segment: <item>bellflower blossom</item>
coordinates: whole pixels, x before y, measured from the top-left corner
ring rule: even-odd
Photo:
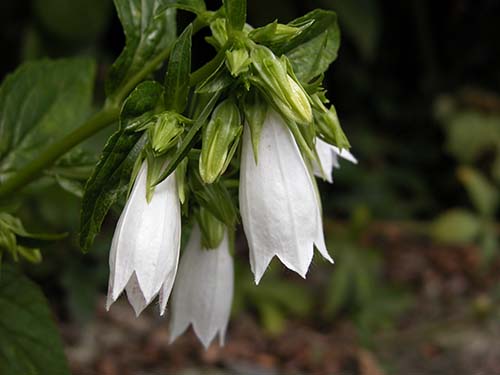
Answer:
[[[137,315],[159,294],[162,315],[171,291],[177,268],[179,256],[181,227],[181,215],[175,173],[156,186],[150,202],[146,201],[147,171],[147,163],[143,162],[125,207],[120,217],[113,237],[109,261],[110,269],[109,288],[107,302],[107,310],[124,290]]]
[[[263,125],[258,148],[258,163],[256,163],[253,153],[249,127],[245,126],[243,138],[241,162],[239,199],[243,226],[250,248],[250,264],[255,277],[255,283],[259,282],[272,258],[276,255],[285,266],[305,277],[312,259],[314,245],[324,257],[333,263],[325,245],[322,225],[320,201],[313,181],[293,136],[280,115],[273,110],[269,110]]]
[[[332,173],[334,168],[338,168],[340,167],[338,159],[339,156],[344,159],[356,164],[358,163],[357,159],[346,149],[340,149],[337,147],[329,144],[325,142],[319,138],[316,138],[316,150],[319,158],[320,166],[315,162],[314,168],[314,172],[315,176],[323,178],[330,183],[333,183],[333,178]]]
[[[195,224],[186,248],[181,258],[178,275],[174,285],[172,301],[172,318],[170,324],[172,342],[192,324],[194,331],[204,346],[208,347],[217,334],[219,335],[219,344],[223,345],[231,308],[233,293],[233,261],[229,251],[227,230],[224,231],[224,235],[219,245],[214,249],[204,249],[202,245],[200,228]]]

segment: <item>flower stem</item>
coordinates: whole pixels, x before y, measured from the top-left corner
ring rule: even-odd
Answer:
[[[61,139],[49,146],[40,156],[33,160],[22,168],[12,177],[4,183],[0,185],[0,197],[4,197],[23,187],[38,177],[43,170],[53,164],[57,159],[84,140],[95,134],[109,125],[118,120],[120,110],[116,107],[105,107],[94,115],[79,127]]]

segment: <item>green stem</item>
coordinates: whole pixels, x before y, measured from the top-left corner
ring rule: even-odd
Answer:
[[[0,186],[0,197],[4,197],[23,187],[38,177],[43,170],[53,164],[56,160],[75,146],[117,120],[119,116],[119,109],[116,107],[105,107],[82,125],[64,137],[51,145],[38,157],[19,170],[15,175]]]

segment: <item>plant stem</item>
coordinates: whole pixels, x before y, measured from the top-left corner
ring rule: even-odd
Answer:
[[[33,160],[22,168],[11,178],[4,183],[0,185],[0,197],[4,197],[23,187],[38,177],[42,171],[56,161],[60,157],[74,147],[83,141],[114,122],[118,120],[119,115],[119,111],[118,107],[105,107],[94,115],[82,125],[61,139],[51,145],[37,158]]]

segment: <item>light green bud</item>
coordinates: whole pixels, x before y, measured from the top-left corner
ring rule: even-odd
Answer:
[[[254,30],[249,33],[249,37],[253,40],[258,43],[266,44],[281,43],[285,42],[298,35],[305,29],[311,25],[314,21],[305,24],[299,27],[296,27],[278,23],[279,22],[275,21],[263,27],[258,28]]]
[[[226,23],[226,18],[218,18],[214,20],[214,21],[210,23],[210,27],[212,34],[212,36],[206,38],[207,42],[213,45],[215,48],[220,49],[228,40],[228,35]]]
[[[236,50],[226,51],[226,65],[232,76],[236,77],[245,72],[248,71],[248,68],[251,62],[249,55],[246,49],[234,49]]]
[[[202,149],[199,164],[200,175],[205,183],[212,183],[225,171],[237,147],[239,138],[243,128],[241,121],[239,109],[233,100],[229,99],[223,102],[215,109],[209,122],[203,129],[202,140]]]
[[[184,118],[178,114],[173,112],[164,112],[158,116],[154,125],[149,127],[149,134],[153,151],[157,155],[162,155],[172,148],[177,142],[184,129],[182,125]]]
[[[286,58],[278,59],[271,50],[263,46],[259,46],[252,50],[252,66],[255,68],[256,76],[253,81],[261,91],[274,105],[281,113],[284,116],[295,122],[303,124],[309,124],[313,120],[311,107],[307,94],[299,83],[287,71],[287,65]]]
[[[214,249],[218,247],[222,240],[224,235],[225,225],[214,216],[205,208],[201,207],[197,215],[197,220],[200,227],[201,232],[202,236],[202,246],[207,249]]]

